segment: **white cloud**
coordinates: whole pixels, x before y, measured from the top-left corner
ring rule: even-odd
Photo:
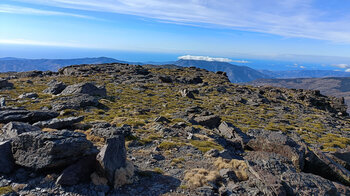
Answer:
[[[323,6],[316,6],[319,1],[311,0],[285,0],[281,1],[271,0],[264,0],[262,1],[254,0],[188,0],[118,0],[22,0],[15,0],[30,3],[75,9],[116,13],[133,15],[151,18],[166,22],[170,22],[178,24],[212,26],[219,26],[234,29],[272,34],[288,37],[297,37],[308,38],[350,43],[350,13],[345,13],[341,15],[334,9],[321,9]]]
[[[200,56],[184,55],[186,56],[182,56],[178,57],[178,59],[187,60],[197,60],[210,61],[225,62],[229,62],[244,63],[248,63],[248,61],[240,60],[242,61],[238,60],[234,60],[227,58],[218,58],[206,56]]]
[[[345,69],[346,68],[350,68],[350,65],[348,64],[333,64],[332,66]]]
[[[303,66],[300,66],[301,69],[305,69],[307,67]]]
[[[346,69],[345,72],[350,72],[350,69]]]
[[[59,16],[65,16],[81,18],[92,19],[98,19],[96,18],[84,15],[70,13],[64,12],[54,11],[38,9],[31,8],[19,6],[5,5],[0,5],[0,13],[20,14],[38,15]]]

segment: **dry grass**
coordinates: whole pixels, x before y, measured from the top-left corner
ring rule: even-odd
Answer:
[[[209,171],[205,169],[201,168],[199,169],[193,169],[189,171],[187,171],[185,175],[184,180],[186,180],[189,186],[190,187],[194,188],[203,186],[208,184],[208,182],[216,182],[219,178],[220,176],[218,171]]]
[[[230,160],[222,159],[224,158],[220,157],[214,162],[214,164],[219,170],[222,169],[232,169],[235,173],[237,177],[240,181],[244,181],[248,180],[248,173],[247,175],[248,168],[247,164],[244,162],[246,161],[234,159]]]
[[[114,188],[117,188],[122,186],[126,184],[130,184],[133,183],[133,178],[135,169],[133,164],[132,163],[132,162],[127,160],[126,162],[126,166],[125,168],[121,168],[117,170],[116,170],[114,178]]]

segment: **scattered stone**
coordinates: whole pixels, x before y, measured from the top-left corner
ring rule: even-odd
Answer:
[[[0,107],[6,107],[6,99],[3,97],[1,97],[0,100]]]
[[[108,179],[109,183],[114,184],[114,177],[116,170],[126,166],[126,153],[124,136],[120,135],[114,137],[113,138],[107,139],[106,143],[102,148],[100,152],[97,156],[97,160],[99,164],[100,169],[100,173]]]
[[[11,173],[14,167],[14,162],[11,150],[11,143],[10,141],[6,141],[4,142],[0,142],[0,173],[6,174]]]
[[[180,93],[182,97],[187,97],[193,99],[195,98],[192,92],[186,89],[182,89],[184,90],[180,90]]]
[[[129,136],[131,135],[131,126],[127,125],[123,125],[122,127],[118,127],[112,126],[108,123],[100,123],[102,124],[98,124],[94,125],[91,131],[91,134],[96,136],[101,137],[106,139],[113,138],[113,137],[118,135]]]
[[[211,115],[207,116],[199,116],[194,118],[194,121],[200,125],[210,128],[215,128],[219,126],[221,121],[221,118],[219,116],[215,115]]]
[[[64,82],[59,82],[55,80],[53,80],[48,83],[48,87],[49,86],[47,89],[43,90],[43,93],[55,95],[61,94],[60,93],[68,86],[63,83]]]
[[[160,122],[165,123],[163,122],[168,123],[170,122],[166,117],[160,116],[156,118],[155,117],[154,122]]]
[[[90,153],[92,149],[92,143],[86,139],[84,134],[65,130],[60,131],[48,132],[29,132],[21,134],[16,138],[12,142],[12,150],[13,154],[16,164],[36,170],[43,169],[51,169],[63,167],[71,164],[82,157],[86,154]]]
[[[60,129],[69,128],[75,124],[80,122],[84,120],[84,116],[81,116],[77,117],[70,117],[61,119],[57,119],[57,118],[46,121],[42,121],[32,124],[35,126],[42,128]]]
[[[8,80],[0,78],[0,89],[12,89],[14,86],[12,83],[8,82]]]
[[[94,84],[90,83],[78,83],[80,84],[76,84],[68,86],[59,94],[64,95],[68,95],[81,94],[85,94],[93,96],[106,97],[107,95],[106,89],[103,87],[96,87]]]
[[[67,109],[73,109],[77,110],[83,108],[91,106],[95,106],[95,107],[99,105],[98,99],[95,97],[89,95],[83,94],[77,94],[75,95],[74,95],[66,97],[60,97],[55,100],[55,102],[51,104],[52,108],[52,110],[57,111],[59,111]]]
[[[26,94],[22,94],[17,98],[21,99],[30,98],[30,99],[34,99],[39,97],[37,93],[24,93]]]

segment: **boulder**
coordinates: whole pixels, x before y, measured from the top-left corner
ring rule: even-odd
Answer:
[[[256,151],[274,152],[275,153],[286,157],[293,161],[294,166],[300,171],[304,169],[304,161],[306,150],[305,146],[299,144],[289,137],[279,132],[274,132],[262,130],[249,130],[248,134],[253,138],[246,144],[247,147]]]
[[[221,118],[219,116],[215,115],[211,115],[207,116],[199,116],[194,118],[194,121],[200,125],[210,128],[215,128],[219,126],[221,121]]]
[[[112,138],[115,136],[119,135],[128,136],[131,134],[131,126],[127,125],[123,125],[122,127],[117,127],[110,125],[108,127],[108,124],[96,124],[98,125],[94,125],[91,131],[92,136],[93,135],[107,139]],[[104,125],[106,126],[103,126]]]
[[[103,147],[100,152],[97,156],[97,160],[99,164],[100,172],[102,175],[106,177],[111,184],[115,183],[114,182],[114,178],[116,170],[126,166],[126,152],[124,136],[120,135],[114,137],[113,138],[107,139],[106,143]]]
[[[17,98],[22,99],[27,98],[34,99],[39,97],[37,93],[26,93],[22,94]]]
[[[41,130],[39,127],[33,126],[27,123],[19,122],[10,122],[8,123],[2,127],[2,131],[5,136],[5,137],[9,139],[14,138],[23,133],[28,132],[39,131]]]
[[[85,94],[93,96],[106,97],[107,95],[106,89],[103,87],[96,87],[94,84],[90,83],[78,83],[80,84],[76,84],[68,86],[59,94],[64,95],[81,94]]]
[[[14,87],[15,86],[11,83],[7,81],[9,80],[3,79],[0,78],[0,89],[6,89],[4,88],[10,89]]]
[[[96,155],[91,155],[81,158],[80,160],[64,169],[61,175],[57,178],[56,183],[57,184],[65,186],[70,186],[75,185],[80,183],[89,182],[90,180],[90,175],[95,171],[96,167]]]
[[[60,119],[57,118],[46,121],[42,121],[32,124],[35,126],[42,128],[60,129],[66,128],[70,128],[71,126],[84,120],[84,116],[80,116],[78,117],[71,117]]]
[[[312,173],[323,177],[324,178],[334,181],[337,181],[348,186],[350,186],[350,172],[341,165],[337,163],[337,162],[333,160],[324,153],[322,151],[315,149],[313,149],[307,153],[305,159],[305,172]]]
[[[220,134],[229,139],[231,139],[235,137],[235,128],[232,124],[224,122],[223,122],[219,125],[218,130],[220,133]]]
[[[90,106],[98,106],[99,104],[98,99],[95,97],[85,94],[76,94],[76,95],[64,97],[60,97],[56,99],[54,103],[51,104],[53,110],[55,111],[59,111],[67,109],[74,109],[78,110],[78,109]]]
[[[39,121],[43,121],[51,119],[57,117],[59,114],[57,112],[45,111],[30,111],[23,109],[8,109],[4,110],[0,110],[0,123],[7,123],[13,121],[23,122],[34,123]]]
[[[93,146],[91,142],[86,139],[85,134],[63,130],[62,131],[46,132],[29,132],[21,134],[16,138],[13,139],[12,144],[12,151],[16,164],[36,170],[47,169],[53,169],[60,168],[65,166],[70,165],[87,154],[91,152]]]
[[[181,83],[190,84],[196,84],[203,83],[203,81],[201,77],[199,76],[185,76],[180,78],[177,80]]]
[[[11,150],[11,143],[10,141],[6,141],[4,142],[0,142],[0,173],[6,174],[11,173],[14,167],[14,162]]]
[[[53,80],[48,83],[48,87],[49,86],[47,89],[43,90],[43,93],[55,95],[59,94],[68,86],[63,83],[64,82],[59,82],[55,80]]]

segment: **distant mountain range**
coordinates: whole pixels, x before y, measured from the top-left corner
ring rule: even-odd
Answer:
[[[218,71],[222,71],[226,72],[231,82],[235,83],[239,83],[246,82],[262,78],[271,78],[271,77],[251,68],[246,66],[239,66],[224,62],[209,61],[197,60],[177,60],[179,61],[174,62],[174,64],[179,66],[186,67],[190,67],[192,66],[204,69],[215,72]]]
[[[34,70],[45,71],[51,70],[52,71],[56,71],[60,68],[66,66],[78,64],[92,64],[113,63],[115,62],[120,63],[129,63],[127,62],[118,60],[111,58],[102,57],[96,58],[89,58],[67,59],[28,59],[8,57],[4,57],[6,58],[0,58],[0,72],[6,72],[13,71],[18,72]]]
[[[277,71],[261,70],[260,72],[264,74],[269,76],[271,78],[314,78],[333,77],[350,77],[350,72],[339,71],[325,70],[301,70],[281,71]]]
[[[289,88],[298,89],[303,89],[320,90],[321,93],[325,95],[339,97],[344,97],[345,101],[348,106],[348,112],[350,112],[350,77],[330,77],[326,78],[308,78],[286,79],[261,79],[247,83],[256,86],[269,86]]]

